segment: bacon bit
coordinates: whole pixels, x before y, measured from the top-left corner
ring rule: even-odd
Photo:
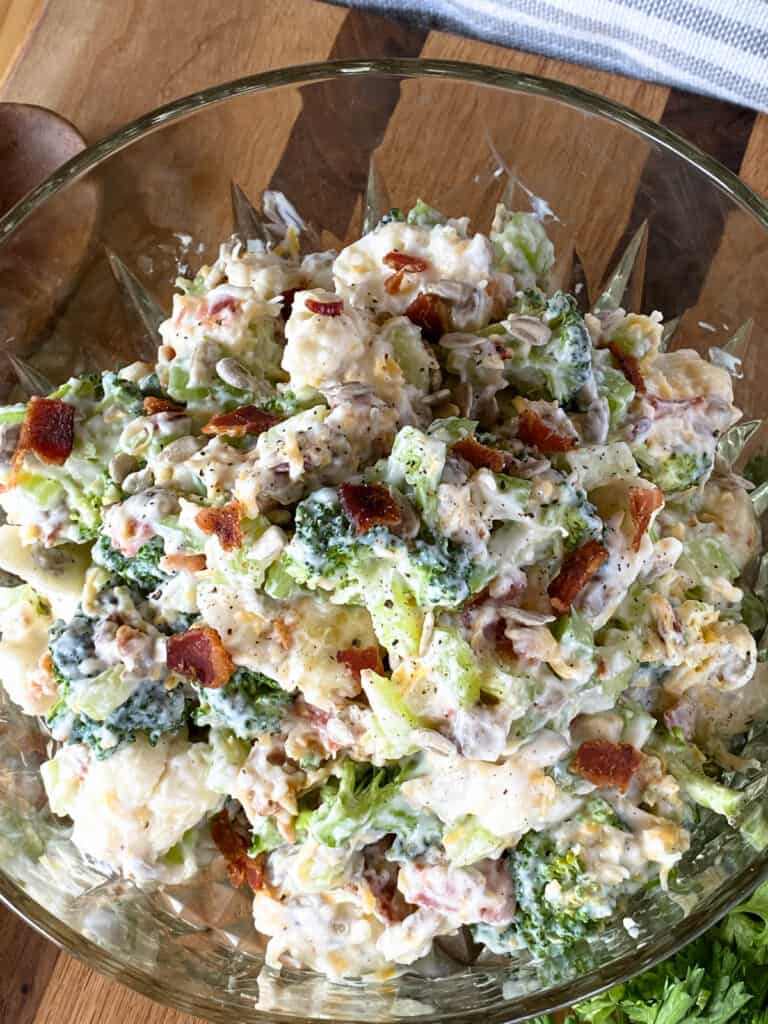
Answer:
[[[429,293],[422,293],[415,298],[405,310],[405,315],[413,323],[420,328],[425,339],[431,342],[437,342],[447,330],[449,319],[448,303],[440,296]]]
[[[575,772],[598,787],[615,787],[622,793],[626,792],[633,775],[640,765],[642,758],[640,753],[634,746],[625,743],[615,744],[609,741],[597,739],[585,742],[579,748],[575,756],[572,767]]]
[[[41,398],[33,396],[30,400],[20,434],[16,452],[16,459],[20,462],[26,452],[31,451],[46,463],[57,465],[65,463],[73,448],[75,411],[75,407],[58,399]]]
[[[384,287],[387,294],[394,295],[399,293],[404,277],[405,270],[401,270],[396,273],[386,278],[384,282]]]
[[[179,413],[184,411],[183,406],[167,399],[150,396],[143,398],[143,410],[146,415],[150,416],[159,413]]]
[[[268,430],[280,422],[281,418],[253,405],[246,405],[225,413],[221,413],[214,416],[202,427],[202,433],[208,435],[223,435],[231,437],[242,437],[246,435],[258,435]]]
[[[343,300],[339,299],[324,301],[318,300],[311,297],[305,300],[305,308],[318,315],[332,317],[336,317],[341,315],[343,311]]]
[[[402,512],[387,487],[382,484],[353,484],[347,483],[340,486],[339,491],[342,505],[358,534],[363,533],[377,525],[396,526],[400,524],[402,517]]]
[[[185,632],[169,636],[167,643],[167,668],[181,675],[193,678],[202,686],[208,688],[222,688],[233,674],[235,666],[217,631],[209,627],[196,627]]]
[[[633,550],[639,550],[642,538],[649,526],[653,513],[664,505],[664,497],[662,491],[655,486],[648,488],[633,487],[628,490],[629,510],[634,529],[632,544]]]
[[[266,855],[261,854],[254,858],[249,856],[247,840],[233,826],[225,809],[210,819],[210,831],[214,842],[227,863],[227,872],[232,885],[237,888],[247,883],[255,891],[263,887]]]
[[[596,540],[589,540],[566,557],[559,573],[549,585],[548,592],[553,609],[562,614],[567,613],[583,588],[608,558],[608,550]]]
[[[285,288],[281,294],[282,299],[281,312],[283,319],[286,320],[290,317],[296,293],[302,289],[298,288]]]
[[[169,345],[164,345],[159,347],[158,352],[159,357],[166,361],[170,361],[174,359],[176,355],[175,349]]]
[[[477,441],[472,435],[457,442],[452,447],[452,452],[467,461],[476,469],[487,468],[496,473],[501,473],[504,469],[507,461],[505,453],[497,449],[492,448]]]
[[[618,364],[621,371],[639,394],[645,393],[646,389],[645,382],[639,368],[639,363],[636,357],[630,354],[623,352],[616,342],[611,342],[608,347],[611,354]]]
[[[402,271],[416,273],[421,273],[426,271],[430,264],[422,258],[393,250],[386,254],[383,259],[385,265],[396,271]]]
[[[372,670],[378,673],[383,672],[383,665],[380,651],[377,645],[363,648],[349,648],[337,651],[336,660],[347,668],[359,683],[362,670]]]
[[[236,311],[239,302],[232,296],[224,296],[215,300],[213,305],[209,305],[208,310],[209,316],[213,317],[220,313],[227,311]]]
[[[242,507],[238,500],[234,500],[221,508],[203,508],[196,514],[195,523],[204,533],[215,535],[224,551],[233,551],[242,545],[243,538],[242,525]]]
[[[163,571],[176,572],[176,571],[193,573],[205,570],[207,567],[206,556],[203,554],[196,554],[174,553],[163,557],[159,562],[159,566]]]
[[[524,444],[538,448],[541,452],[565,452],[573,450],[579,445],[576,438],[559,432],[551,427],[530,407],[525,407],[520,414],[518,421],[518,437]]]

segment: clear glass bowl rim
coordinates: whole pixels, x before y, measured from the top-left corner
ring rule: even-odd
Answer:
[[[632,110],[592,92],[556,80],[469,62],[413,58],[391,59],[362,59],[310,63],[280,68],[226,82],[182,97],[147,113],[81,151],[20,200],[0,220],[0,247],[6,244],[26,219],[55,195],[127,146],[170,123],[180,121],[197,111],[241,96],[281,87],[311,84],[352,76],[453,79],[556,100],[583,112],[597,115],[635,133],[683,160],[701,173],[736,206],[756,219],[768,232],[768,204],[724,165],[674,132]],[[657,964],[700,935],[751,894],[755,887],[768,878],[768,852],[756,858],[713,897],[704,909],[694,911],[653,944],[568,982],[508,1003],[508,1009],[481,1011],[486,1024],[504,1024],[551,1012],[592,996]],[[232,1024],[238,1012],[266,1024],[282,1024],[298,1018],[291,1014],[229,1009],[216,1000],[190,996],[179,989],[170,990],[152,973],[130,967],[64,923],[30,897],[0,869],[0,900],[37,932],[90,967],[169,1007],[223,1024]],[[357,1022],[345,1017],[349,1024],[370,1024],[363,1014]],[[457,1019],[443,1013],[441,1020]],[[365,989],[359,989],[362,1003]]]

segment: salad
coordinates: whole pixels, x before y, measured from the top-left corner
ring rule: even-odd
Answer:
[[[179,284],[154,361],[71,379],[48,395],[0,408],[0,566],[21,581],[0,591],[0,676],[11,700],[43,722],[56,742],[42,772],[51,810],[72,822],[71,840],[86,858],[142,885],[180,882],[193,876],[210,837],[226,861],[231,882],[252,890],[254,927],[267,938],[267,964],[304,966],[332,977],[384,977],[429,955],[435,941],[462,931],[490,954],[566,955],[615,918],[632,928],[631,899],[648,886],[666,884],[701,821],[714,814],[742,827],[746,795],[729,782],[755,766],[742,752],[744,734],[766,711],[768,693],[755,638],[766,625],[761,600],[745,583],[762,546],[747,482],[720,455],[738,418],[729,371],[690,350],[664,351],[662,314],[582,310],[578,297],[550,286],[554,250],[540,219],[499,205],[487,236],[419,201],[407,214],[393,209],[375,228],[339,252],[306,252],[297,217],[273,225],[266,241],[225,241],[215,262]]]

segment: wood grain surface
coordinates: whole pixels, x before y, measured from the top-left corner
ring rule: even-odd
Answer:
[[[217,82],[279,66],[338,57],[397,55],[468,60],[555,78],[601,93],[677,130],[741,174],[757,190],[768,193],[768,118],[727,104],[675,92],[659,86],[393,22],[370,15],[303,0],[196,0],[193,5],[153,0],[0,0],[0,100],[43,104],[71,119],[91,142],[152,107]],[[7,911],[0,907],[0,1024],[190,1024],[197,1019],[160,1006],[101,976],[56,949]],[[346,169],[335,192],[317,198],[333,211],[334,228],[342,237],[351,221],[365,175],[369,153],[385,135],[391,160],[415,138],[430,137],[438,158],[455,160],[457,181],[477,172],[477,154],[446,149],[446,142],[418,102],[419,84],[411,82],[372,109],[366,139],[361,141],[341,110],[338,152],[329,155]],[[297,119],[308,119],[328,101],[320,85],[307,95],[302,109],[288,100],[280,112],[278,158],[268,170],[273,183],[290,193],[292,177],[319,144],[310,131],[292,132]],[[664,187],[652,160],[640,149],[635,163],[628,167],[625,194],[615,199],[626,215],[616,221],[643,219],[642,203],[633,198],[641,180],[650,188]],[[532,140],[522,128],[506,121],[503,107],[486,112],[523,153]],[[582,189],[585,212],[600,195],[600,182],[584,178],[567,186]],[[723,224],[713,221],[702,230],[708,257],[718,252]],[[621,240],[617,235],[593,240],[608,255]],[[473,117],[457,92],[455,118]],[[692,267],[692,289],[707,288],[699,268]],[[401,183],[429,194],[429,181]],[[582,236],[591,230],[587,215],[575,228]],[[553,176],[552,189],[562,187],[561,176]],[[716,270],[708,286],[716,287]]]

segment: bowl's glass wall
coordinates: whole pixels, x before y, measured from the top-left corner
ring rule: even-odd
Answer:
[[[281,188],[333,246],[359,232],[369,161],[374,158],[392,205],[407,207],[420,195],[450,215],[469,215],[477,229],[487,230],[495,202],[514,182],[516,205],[527,209],[530,194],[545,199],[555,217],[550,223],[560,254],[557,272],[566,281],[575,246],[592,296],[629,235],[646,218],[649,225],[647,273],[636,277],[635,304],[683,318],[673,345],[720,345],[750,317],[755,323],[743,377],[735,387],[746,418],[761,417],[768,397],[760,369],[768,314],[768,291],[761,282],[768,239],[759,202],[715,183],[712,168],[701,169],[646,133],[607,116],[582,96],[497,74],[490,85],[444,73],[405,78],[378,70],[232,96],[138,137],[56,192],[26,217],[0,248],[0,341],[54,379],[138,358],[147,342],[140,323],[125,307],[105,256],[105,246],[117,252],[161,304],[169,304],[175,275],[215,257],[218,242],[232,230],[229,185],[234,180],[256,199],[264,188]],[[699,836],[668,897],[655,892],[633,912],[641,934],[632,940],[618,921],[578,969],[564,965],[543,975],[530,965],[504,960],[464,967],[460,951],[449,949],[431,964],[432,979],[410,974],[376,989],[331,985],[309,974],[263,972],[245,898],[229,889],[215,862],[195,883],[152,895],[85,866],[67,838],[67,827],[49,814],[37,771],[47,745],[34,720],[23,717],[0,695],[0,891],[34,922],[77,953],[150,994],[216,1019],[258,1020],[266,1014],[374,1021],[394,1018],[516,1020],[592,991],[668,953],[738,898],[765,870],[765,860],[726,827]],[[0,384],[7,397],[14,388],[10,366],[0,359]]]

